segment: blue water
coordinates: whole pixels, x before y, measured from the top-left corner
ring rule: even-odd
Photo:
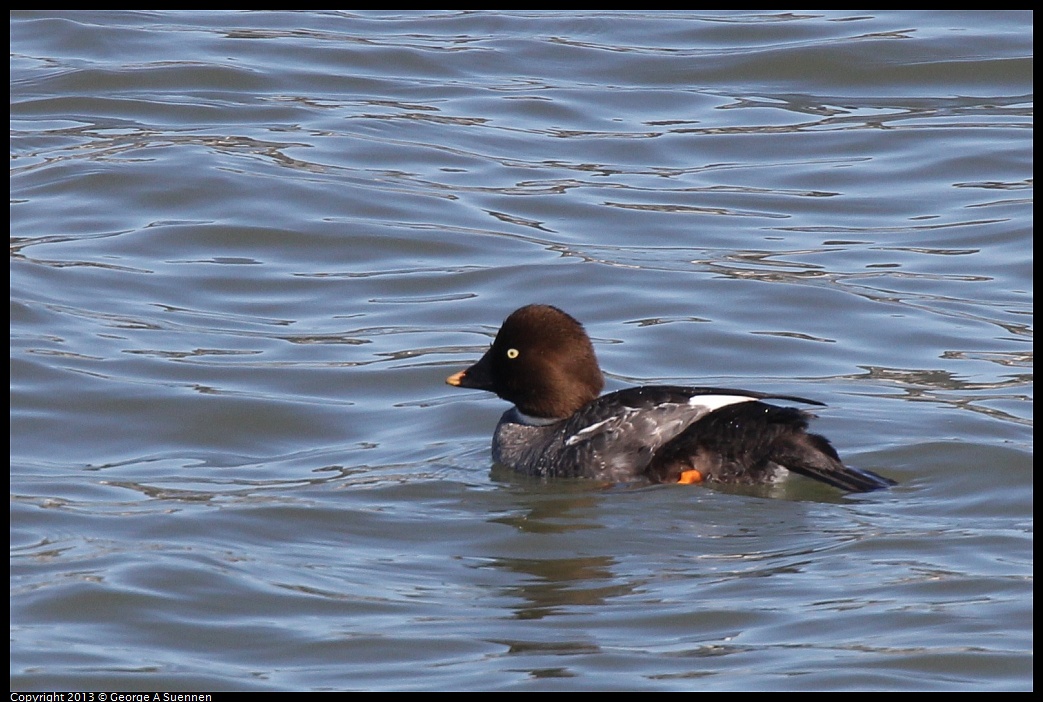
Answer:
[[[12,12],[11,17],[11,687],[15,690],[1028,690],[1033,687],[1032,346],[1032,14],[1028,12],[604,12],[600,11],[244,12]],[[898,480],[896,489],[854,497],[798,479],[766,489],[724,490],[521,480],[491,466],[488,441],[505,403],[443,382],[482,354],[506,314],[529,301],[558,304],[587,325],[611,389],[642,383],[712,384],[807,396],[827,403],[815,425],[850,463]]]

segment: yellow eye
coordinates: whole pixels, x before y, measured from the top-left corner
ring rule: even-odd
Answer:
[[[507,357],[510,359],[516,359],[519,355],[519,351],[514,348],[509,348],[506,353]]]

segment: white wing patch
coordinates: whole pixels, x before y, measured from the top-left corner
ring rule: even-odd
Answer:
[[[704,416],[729,405],[757,400],[745,395],[704,394],[690,397],[685,404],[664,403],[655,407],[642,409],[628,408],[617,414],[583,428],[567,438],[565,442],[566,446],[576,445],[602,432],[631,423],[637,425],[630,428],[640,431],[641,435],[647,437],[641,442],[646,445],[657,445],[672,438],[688,425]],[[658,440],[647,440],[654,435]],[[683,409],[687,405],[688,409]]]
[[[600,430],[603,426],[614,423],[619,423],[634,412],[630,411],[621,416],[614,416],[586,427],[577,432],[567,439],[565,445],[569,446],[577,443]]]
[[[743,402],[754,401],[756,398],[740,395],[696,395],[689,398],[687,405],[705,409],[707,413],[713,412],[726,406]]]

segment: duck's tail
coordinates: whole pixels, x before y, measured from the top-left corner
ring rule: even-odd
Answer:
[[[712,412],[689,426],[654,455],[646,471],[649,478],[658,482],[700,482],[726,484],[755,484],[773,481],[782,468],[851,492],[865,492],[893,486],[896,482],[872,472],[845,466],[834,448],[824,436],[806,432],[811,414],[793,408],[776,406],[756,401],[731,405]]]
[[[780,438],[775,444],[770,460],[793,472],[821,481],[843,490],[854,492],[865,492],[884,488],[895,485],[894,481],[867,470],[857,469],[844,465],[830,442],[824,436],[802,432]]]

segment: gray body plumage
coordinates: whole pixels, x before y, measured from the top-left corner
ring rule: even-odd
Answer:
[[[494,432],[493,457],[495,461],[520,472],[547,477],[591,477],[611,481],[625,481],[644,474],[658,451],[708,414],[724,407],[771,397],[746,391],[666,386],[652,386],[626,389],[600,397],[566,419],[550,421],[528,417],[514,407],[503,414]],[[818,404],[801,398],[784,397],[788,400]]]

